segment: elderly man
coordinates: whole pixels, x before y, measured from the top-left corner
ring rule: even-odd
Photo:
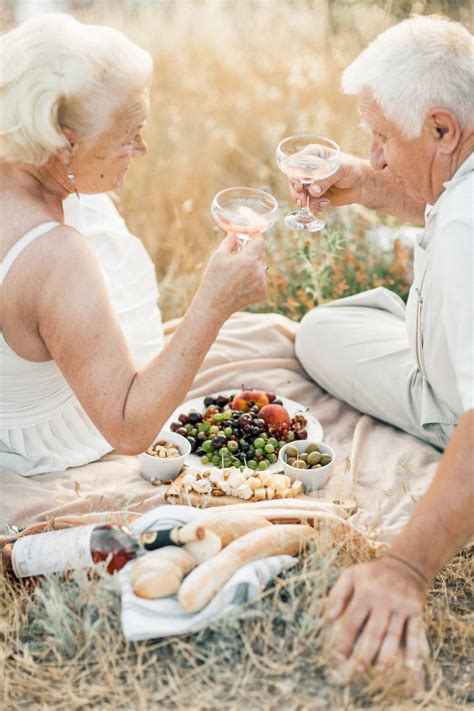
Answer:
[[[313,211],[356,202],[425,226],[415,245],[414,280],[406,308],[399,297],[385,289],[377,289],[316,308],[301,321],[295,350],[306,371],[328,391],[364,412],[399,427],[445,451],[431,485],[399,537],[384,556],[371,563],[353,566],[342,574],[329,596],[330,615],[341,620],[337,649],[349,657],[358,638],[356,661],[360,671],[373,664],[382,669],[392,662],[400,643],[404,642],[407,666],[420,666],[419,627],[426,594],[436,575],[473,535],[474,490],[474,406],[473,179],[474,111],[473,38],[463,26],[438,17],[412,17],[380,35],[344,72],[342,83],[345,93],[358,95],[362,123],[372,136],[370,163],[345,155],[341,169],[329,179],[309,186],[310,204]],[[300,183],[291,185],[296,200],[305,199]]]

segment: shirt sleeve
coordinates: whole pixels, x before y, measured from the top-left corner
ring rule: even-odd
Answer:
[[[447,339],[449,353],[453,364],[458,392],[465,412],[474,408],[474,242],[473,219],[473,182],[471,173],[471,179],[466,180],[461,190],[456,190],[445,210],[441,226],[443,237],[441,244],[440,262],[443,266],[443,277],[438,287],[443,289],[440,317]],[[456,215],[455,220],[449,215]]]

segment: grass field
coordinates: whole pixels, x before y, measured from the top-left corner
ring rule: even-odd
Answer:
[[[344,2],[340,0],[241,0],[117,2],[106,0],[78,16],[118,27],[154,54],[155,68],[151,114],[146,132],[150,153],[132,166],[121,194],[129,226],[143,240],[155,262],[161,290],[161,305],[165,319],[183,314],[208,257],[223,235],[213,224],[208,210],[215,191],[240,184],[269,189],[280,201],[282,214],[289,208],[285,178],[277,170],[273,153],[282,136],[314,129],[336,140],[346,152],[367,156],[368,140],[359,128],[355,100],[339,93],[340,72],[376,34],[413,11],[423,12],[441,11],[470,26],[469,2]],[[341,687],[328,686],[323,675],[328,657],[321,628],[322,603],[326,590],[349,555],[345,549],[338,554],[317,549],[301,570],[289,574],[256,605],[196,636],[148,644],[127,644],[120,635],[118,596],[112,578],[90,581],[80,577],[67,586],[52,582],[32,593],[18,594],[1,581],[0,664],[3,668],[1,697],[4,709],[177,709],[294,710],[331,709],[461,709],[473,702],[469,654],[472,647],[472,566],[469,554],[459,555],[437,580],[425,616],[433,655],[429,670],[427,690],[417,697],[387,680],[369,678]],[[295,236],[280,223],[268,237],[270,284],[268,302],[262,306],[299,319],[311,305],[383,283],[406,296],[410,275],[410,251],[399,241],[392,251],[383,254],[365,241],[366,232],[380,224],[399,229],[397,221],[353,207],[329,214],[329,228],[318,237]]]

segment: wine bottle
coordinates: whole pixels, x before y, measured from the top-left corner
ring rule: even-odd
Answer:
[[[124,567],[126,563],[141,553],[170,545],[181,545],[198,540],[202,540],[205,534],[204,528],[194,523],[183,526],[146,532],[141,534],[132,533],[126,526],[101,524],[95,524],[20,537],[12,544],[7,544],[3,550],[3,567],[5,572],[11,572],[18,578],[34,577],[81,568],[88,568],[105,561],[107,571],[112,574]]]

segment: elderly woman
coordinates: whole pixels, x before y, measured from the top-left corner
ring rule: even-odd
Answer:
[[[315,183],[308,189],[313,210],[356,202],[426,226],[416,241],[413,283],[406,308],[396,295],[381,288],[316,308],[304,318],[297,337],[296,352],[307,372],[329,392],[371,415],[407,431],[445,451],[432,484],[402,532],[386,554],[374,562],[349,568],[340,578],[330,594],[331,616],[340,619],[339,650],[349,656],[359,636],[356,658],[361,670],[375,662],[382,668],[392,661],[401,638],[405,639],[407,663],[416,667],[420,662],[418,627],[426,593],[437,574],[473,534],[474,351],[473,236],[473,178],[474,114],[473,37],[462,26],[438,17],[414,17],[384,32],[345,70],[342,81],[344,92],[359,95],[359,109],[363,124],[372,134],[370,163],[347,155],[340,170],[328,180]],[[302,200],[301,184],[292,185],[296,199]]]
[[[209,261],[200,286],[175,336],[160,350],[160,322],[150,316],[148,327],[159,329],[156,337],[144,335],[143,346],[131,353],[117,315],[120,310],[131,319],[127,299],[143,286],[143,273],[134,273],[135,261],[125,262],[117,251],[104,248],[100,264],[95,254],[101,250],[100,241],[93,250],[80,231],[64,223],[63,201],[68,195],[104,193],[120,186],[132,159],[147,152],[141,133],[148,113],[148,89],[153,65],[150,56],[111,28],[83,25],[66,15],[48,15],[25,23],[0,39],[0,193],[2,218],[0,355],[2,363],[0,389],[0,464],[25,476],[86,464],[113,450],[133,454],[144,450],[185,395],[205,355],[225,320],[236,310],[261,299],[265,295],[264,246],[260,237],[239,252],[233,239],[225,239]],[[120,293],[119,277],[128,278],[125,294]],[[107,196],[103,197],[103,210],[111,209]],[[116,214],[118,231],[124,227]]]

